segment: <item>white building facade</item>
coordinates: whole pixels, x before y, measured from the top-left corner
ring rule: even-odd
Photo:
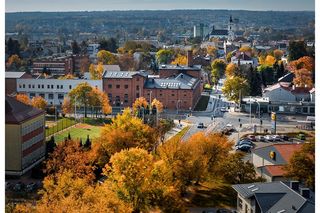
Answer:
[[[63,103],[63,100],[71,90],[81,83],[86,82],[90,85],[99,89],[102,90],[102,80],[94,80],[72,79],[63,80],[57,79],[17,79],[17,92],[27,94],[31,99],[36,96],[41,96],[47,101],[48,105],[59,105]]]

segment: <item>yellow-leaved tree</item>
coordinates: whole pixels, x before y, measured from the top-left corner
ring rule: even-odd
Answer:
[[[137,98],[133,104],[133,107],[132,105],[134,113],[138,110],[138,108],[144,107],[145,109],[148,105],[148,104],[147,100],[143,97],[138,97],[140,98]]]
[[[28,105],[31,105],[31,101],[29,97],[25,94],[17,94],[16,99],[21,102]]]
[[[32,97],[31,104],[32,106],[39,109],[44,110],[45,110],[47,105],[47,101],[43,98],[41,96],[37,96],[33,98]]]
[[[170,63],[172,64],[187,65],[187,57],[183,55],[179,54],[176,56],[176,58]]]
[[[158,113],[161,113],[163,110],[163,105],[159,100],[155,99],[154,98],[151,104],[151,106],[156,108]]]

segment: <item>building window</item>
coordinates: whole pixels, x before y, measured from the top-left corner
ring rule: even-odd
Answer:
[[[72,85],[69,85],[69,89],[72,89]]]
[[[32,85],[33,90],[35,87],[35,85]]]
[[[61,85],[60,88],[63,89],[63,85]]]
[[[138,84],[136,87],[136,90],[139,90],[140,88]]]
[[[59,85],[57,85],[57,89],[59,89]]]
[[[47,85],[47,89],[50,89],[50,85]]]
[[[54,95],[53,94],[49,94],[48,97],[50,99],[54,99]]]
[[[125,85],[124,88],[127,89],[128,89],[128,85]]]
[[[171,94],[171,96],[175,96],[175,94]]]
[[[19,88],[23,88],[22,87],[19,83]]]
[[[110,90],[112,88],[112,84],[109,84],[108,87]]]
[[[161,96],[159,97],[162,97],[162,93],[158,94]]]
[[[140,94],[139,96],[139,93],[136,93],[136,98],[139,98]]]
[[[315,108],[314,107],[310,107],[310,113],[315,113]]]
[[[124,103],[128,103],[128,94],[124,94]]]
[[[184,98],[185,97],[188,95],[184,94]]]
[[[116,88],[119,89],[120,87],[120,85],[116,85]]]
[[[38,88],[39,90],[41,86],[38,84]]]
[[[25,88],[25,84],[23,84],[23,88]]]
[[[110,102],[112,101],[112,94],[110,93],[108,93],[108,97]]]
[[[141,80],[139,79],[141,78],[137,77],[137,81]]]
[[[42,89],[44,89],[44,85],[42,83]]]
[[[51,85],[51,89],[55,88],[54,87],[54,85]]]
[[[41,96],[43,98],[45,98],[45,94],[41,93],[38,95]]]
[[[58,99],[63,99],[64,98],[64,94],[58,94]]]
[[[29,83],[28,87],[31,88],[31,85]]]

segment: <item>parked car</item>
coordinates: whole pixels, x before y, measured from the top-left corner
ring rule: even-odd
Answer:
[[[197,128],[204,128],[204,124],[202,123],[198,123]]]
[[[285,141],[288,141],[289,139],[290,138],[286,135],[280,135],[280,138]]]
[[[299,133],[297,136],[297,138],[301,140],[305,140],[306,138],[304,133]]]
[[[10,190],[10,189],[12,186],[13,185],[9,182],[5,182],[5,190]]]
[[[22,190],[22,184],[20,183],[18,183],[14,185],[13,190],[14,191],[16,191],[17,192]]]
[[[249,135],[246,137],[252,141],[256,141],[256,137],[253,135]]]
[[[236,150],[239,150],[244,152],[248,152],[251,151],[252,146],[247,144],[243,144],[238,146],[237,145]]]
[[[220,110],[222,112],[228,112],[228,109],[225,107],[221,107]]]
[[[271,135],[266,135],[265,138],[265,140],[272,142],[274,141],[274,137]]]
[[[239,140],[236,145],[236,147],[239,146],[244,145],[242,144],[246,144],[249,145],[253,147],[254,145],[255,144],[251,141],[247,139],[241,139],[243,140]]]
[[[260,135],[261,136],[257,136],[257,140],[263,142],[266,140],[264,136]]]
[[[278,135],[274,135],[272,136],[274,139],[274,141],[281,141],[281,137]]]

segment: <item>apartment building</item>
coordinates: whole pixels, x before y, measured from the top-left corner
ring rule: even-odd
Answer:
[[[43,111],[18,101],[15,98],[6,96],[5,99],[5,171],[6,175],[18,176],[22,175],[44,160],[45,156],[45,112]]]

